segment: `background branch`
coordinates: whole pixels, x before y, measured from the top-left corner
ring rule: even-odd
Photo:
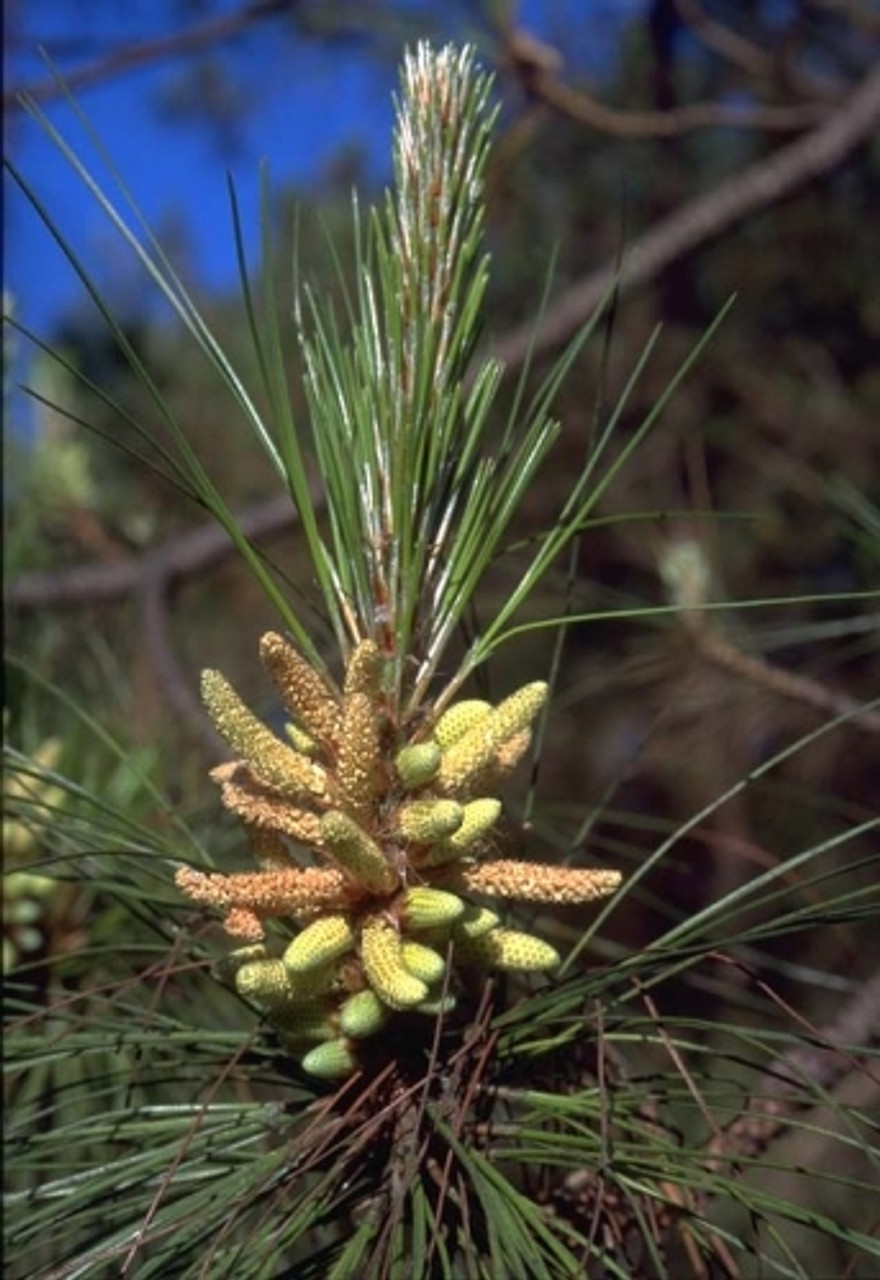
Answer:
[[[842,1078],[856,1067],[870,1075],[868,1066],[859,1062],[859,1057],[880,1040],[880,971],[856,989],[833,1022],[811,1034],[810,1039],[789,1049],[769,1066],[754,1089],[748,1109],[722,1134],[710,1144],[714,1168],[720,1158],[753,1157],[766,1148],[783,1127],[786,1117],[796,1109],[816,1105],[817,1097],[804,1086],[809,1085],[824,1092],[830,1092]]]
[[[656,278],[667,267],[717,238],[753,214],[763,212],[811,182],[831,175],[859,145],[868,140],[880,122],[880,63],[842,105],[824,123],[804,137],[775,151],[771,156],[720,182],[715,188],[685,204],[632,242],[625,257],[618,284],[621,293],[628,293]],[[547,310],[538,331],[529,322],[495,340],[491,353],[510,367],[520,366],[530,352],[545,352],[565,342],[586,321],[605,296],[617,276],[614,264],[609,263],[569,288]]]
[[[800,131],[827,117],[830,109],[826,103],[808,103],[752,106],[744,105],[729,106],[719,102],[696,103],[663,111],[627,110],[606,105],[583,89],[574,89],[559,78],[556,72],[561,60],[554,50],[540,43],[528,33],[518,29],[510,32],[506,39],[505,55],[528,96],[574,121],[611,136],[629,139],[657,139],[674,137],[705,128],[722,127],[785,132]]]
[[[8,586],[7,603],[11,609],[25,612],[45,608],[77,608],[87,604],[119,602],[139,590],[143,577],[162,583],[165,592],[181,580],[209,571],[223,563],[236,550],[225,529],[212,522],[169,540],[141,556],[133,556],[117,563],[71,567],[49,572],[37,571],[21,574]],[[255,505],[236,514],[235,519],[247,539],[256,540],[276,536],[296,524],[297,515],[288,495],[284,495]]]
[[[219,18],[212,18],[165,36],[132,42],[83,66],[66,71],[59,79],[53,78],[29,85],[13,85],[3,91],[3,111],[22,107],[25,99],[43,103],[56,99],[66,92],[87,88],[119,74],[162,59],[195,53],[233,37],[264,20],[298,8],[298,0],[256,0],[241,9]]]
[[[135,599],[138,611],[141,642],[157,685],[178,725],[188,730],[214,758],[227,750],[206,714],[195,692],[195,683],[182,668],[175,650],[170,625],[172,593],[178,584],[216,568],[237,551],[224,528],[212,522],[175,538],[139,556],[116,563],[80,566],[47,573],[35,572],[22,575],[11,584],[6,601],[11,609],[28,613],[43,608],[70,608]],[[297,523],[297,514],[287,494],[252,507],[236,515],[236,521],[248,540],[258,541],[282,534]]]

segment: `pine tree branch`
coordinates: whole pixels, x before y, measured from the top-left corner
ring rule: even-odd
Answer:
[[[540,43],[527,32],[517,29],[506,35],[505,54],[527,96],[578,123],[610,136],[628,139],[661,139],[674,137],[704,129],[720,127],[785,132],[801,131],[827,118],[830,110],[828,102],[807,102],[788,104],[730,105],[720,102],[698,102],[662,111],[619,108],[607,105],[581,87],[576,89],[564,82],[557,73],[561,60],[553,49]]]
[[[619,291],[626,294],[650,282],[674,262],[689,256],[754,214],[761,213],[816,180],[827,178],[843,164],[856,148],[868,140],[880,124],[880,62],[850,97],[814,130],[722,182],[686,204],[648,230],[630,245],[619,276]],[[618,275],[615,263],[604,266],[568,289],[546,312],[537,333],[532,323],[523,325],[496,340],[490,352],[509,368],[522,365],[530,351],[537,355],[564,343],[593,313]]]
[[[226,531],[212,522],[171,539],[140,556],[133,556],[117,563],[88,564],[51,571],[31,571],[18,576],[8,585],[7,604],[12,611],[29,612],[44,608],[62,609],[122,601],[140,589],[141,582],[147,578],[161,582],[165,591],[178,582],[217,567],[236,551]],[[253,506],[237,514],[235,518],[245,537],[254,540],[276,536],[296,524],[297,516],[288,496],[284,495]]]
[[[774,56],[762,47],[706,13],[704,6],[697,0],[674,0],[674,7],[683,22],[687,24],[707,48],[711,50],[750,75],[766,78],[773,74]]]
[[[80,67],[71,69],[62,76],[27,85],[13,85],[3,91],[3,111],[22,107],[25,100],[43,103],[56,99],[64,93],[87,88],[120,74],[164,58],[175,57],[194,53],[238,35],[259,22],[292,11],[298,7],[298,0],[256,0],[240,9],[218,18],[212,18],[151,40],[140,40],[120,47],[108,54]]]
[[[806,1085],[828,1093],[853,1069],[869,1070],[856,1055],[865,1052],[880,1040],[880,971],[858,987],[832,1023],[812,1033],[810,1039],[789,1049],[768,1067],[753,1092],[748,1108],[728,1129],[710,1144],[711,1166],[717,1168],[722,1159],[753,1158],[766,1149],[781,1131],[788,1116],[800,1108],[813,1105],[817,1099]]]
[[[113,604],[134,597],[139,611],[139,633],[157,685],[178,725],[187,730],[215,757],[224,746],[197,698],[193,680],[183,671],[175,650],[170,627],[170,600],[175,586],[186,579],[206,573],[237,552],[225,530],[213,522],[170,540],[140,556],[116,563],[78,566],[58,571],[23,574],[10,585],[6,602],[13,611],[30,612],[45,608],[75,608],[93,604]],[[253,541],[276,536],[296,524],[297,514],[287,495],[251,507],[236,517],[244,536]]]
[[[697,611],[683,611],[682,621],[702,657],[715,666],[779,696],[809,707],[823,714],[835,717],[847,717],[851,727],[875,734],[880,733],[880,714],[865,708],[856,700],[844,693],[831,689],[811,678],[795,674],[754,655],[743,652],[712,627],[706,624],[706,615]]]

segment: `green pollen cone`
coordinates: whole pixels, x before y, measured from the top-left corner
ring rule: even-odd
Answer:
[[[455,958],[458,962],[496,969],[538,972],[554,968],[560,963],[560,956],[553,947],[542,939],[517,931],[498,928],[474,938],[463,939],[455,943]]]
[[[434,777],[440,764],[441,752],[436,742],[407,745],[401,749],[395,758],[395,767],[398,777],[405,788],[414,789],[427,783]]]
[[[447,994],[433,999],[429,999],[416,1006],[414,1011],[423,1014],[431,1016],[445,1015],[456,1008],[457,998],[452,994]]]
[[[356,1039],[369,1037],[379,1031],[386,1023],[390,1015],[390,1010],[373,990],[366,989],[352,995],[345,1000],[339,1011],[339,1028],[345,1035]]]
[[[393,891],[398,881],[397,875],[380,848],[355,820],[340,810],[331,810],[322,817],[320,824],[321,838],[326,848],[360,886],[370,892],[384,894]]]
[[[420,1003],[428,997],[428,986],[409,972],[402,960],[400,939],[394,927],[381,917],[374,917],[364,922],[361,937],[361,955],[366,975],[371,987],[383,1002],[393,1009],[405,1009]]]
[[[462,823],[464,815],[463,807],[453,800],[426,799],[409,802],[401,806],[396,817],[399,832],[406,839],[418,844],[429,844],[445,838],[458,830]]]
[[[306,973],[318,968],[341,955],[352,947],[354,940],[354,931],[347,916],[342,913],[331,913],[320,917],[306,926],[288,946],[283,957],[284,966],[292,973]]]
[[[257,943],[238,948],[216,961],[213,967],[213,974],[222,981],[233,981],[238,971],[246,964],[251,962],[265,959],[267,955],[265,944]]]
[[[283,1035],[285,1044],[292,1045],[313,1042],[323,1042],[336,1038],[339,1032],[338,1019],[334,1014],[333,1009],[327,1002],[314,1001],[296,1005],[290,1005],[274,1011],[269,1015],[273,1026]]]
[[[495,824],[500,816],[502,806],[501,801],[495,798],[481,798],[470,801],[463,806],[464,812],[461,827],[447,838],[446,845],[462,854],[485,835]]]
[[[487,908],[469,905],[465,913],[453,926],[453,938],[458,939],[469,939],[478,938],[496,928],[500,924],[500,919],[496,913]]]
[[[308,1002],[327,991],[335,977],[335,967],[331,965],[305,973],[292,974],[281,959],[249,961],[240,967],[235,975],[235,986],[239,994],[259,1004],[270,1012],[294,1004]]]
[[[449,924],[460,918],[465,910],[465,902],[456,895],[443,890],[420,886],[415,886],[407,889],[402,901],[402,917],[410,927],[418,929],[427,929]]]
[[[404,939],[401,944],[401,958],[408,971],[430,987],[440,980],[443,976],[446,966],[444,957],[431,948],[420,943]]]
[[[293,1000],[295,996],[295,991],[283,962],[277,959],[258,959],[243,963],[235,974],[234,983],[239,994],[268,1008],[278,1007]]]
[[[320,748],[314,738],[296,724],[289,722],[284,725],[285,735],[294,749],[304,756],[314,759],[319,753]]]
[[[445,751],[477,725],[486,719],[492,710],[491,704],[480,700],[464,700],[451,705],[439,718],[434,728],[434,738],[441,749]]]
[[[301,1066],[305,1072],[318,1078],[329,1080],[339,1079],[349,1075],[357,1068],[357,1062],[352,1047],[347,1039],[341,1038],[327,1041],[310,1050],[301,1060]]]

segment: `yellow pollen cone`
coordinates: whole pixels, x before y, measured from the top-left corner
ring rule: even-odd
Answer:
[[[564,904],[585,903],[605,897],[616,891],[622,880],[620,873],[612,870],[572,868],[504,859],[494,859],[469,867],[451,867],[441,873],[451,888],[521,901]]]
[[[204,670],[201,681],[202,698],[218,730],[233,750],[242,756],[256,777],[276,792],[293,799],[323,798],[327,790],[327,775],[321,767],[284,744],[249,710],[226,679],[218,671]]]
[[[527,971],[536,972],[554,968],[560,963],[560,956],[550,944],[541,939],[519,931],[498,928],[474,938],[463,939],[455,943],[455,960],[466,965],[471,964],[494,969]]]
[[[286,948],[283,958],[284,966],[292,973],[306,973],[323,965],[345,953],[352,947],[354,940],[354,931],[347,915],[343,913],[329,913],[319,917],[306,926]]]
[[[444,711],[435,725],[433,736],[441,750],[446,750],[477,725],[486,719],[492,710],[491,704],[484,701],[472,699],[454,703]]]
[[[381,759],[378,714],[373,700],[366,693],[354,692],[346,696],[343,711],[343,719],[338,746],[336,776],[345,809],[360,821],[369,822],[373,814],[381,777]]]
[[[367,979],[378,997],[392,1009],[404,1009],[417,1005],[428,997],[428,985],[408,971],[402,959],[400,938],[392,925],[380,915],[366,919],[362,927],[361,940],[361,954]]]
[[[301,1067],[306,1073],[322,1079],[331,1080],[343,1078],[351,1074],[357,1068],[357,1061],[352,1047],[346,1038],[340,1038],[318,1045],[307,1053],[301,1060]]]
[[[263,636],[260,645],[260,656],[291,717],[302,726],[308,736],[323,744],[331,744],[338,733],[340,714],[339,703],[323,678],[287,640],[277,633],[269,632]]]
[[[408,802],[402,805],[396,814],[396,824],[401,837],[418,844],[429,844],[445,838],[458,830],[464,818],[464,810],[455,800],[427,799]]]
[[[370,892],[381,894],[390,893],[398,883],[397,874],[380,848],[353,818],[339,810],[331,810],[322,818],[320,826],[323,845],[362,888]]]
[[[364,694],[374,702],[379,691],[381,672],[381,656],[377,645],[373,640],[365,639],[359,642],[352,651],[346,670],[344,686],[344,701],[354,694]]]
[[[546,701],[548,690],[547,682],[537,681],[523,687],[506,698],[492,712],[491,719],[494,741],[499,745],[530,726]]]

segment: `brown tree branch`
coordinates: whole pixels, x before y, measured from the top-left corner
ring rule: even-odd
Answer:
[[[721,127],[778,132],[800,132],[826,118],[830,111],[826,106],[814,103],[789,105],[733,106],[713,102],[697,103],[661,112],[626,110],[609,107],[582,90],[575,90],[556,78],[544,75],[536,79],[534,92],[544,103],[575,121],[612,136],[630,139],[665,139],[704,129]]]
[[[773,56],[762,47],[708,15],[699,0],[675,0],[675,7],[681,18],[698,36],[705,47],[722,56],[725,60],[754,77],[767,78],[773,73]]]
[[[873,0],[811,0],[811,8],[844,17],[861,32],[871,37],[880,36],[880,15]]]
[[[123,600],[138,590],[142,578],[149,577],[161,582],[165,591],[179,581],[214,568],[225,561],[235,548],[225,530],[213,522],[171,539],[141,556],[134,556],[118,563],[77,566],[49,572],[37,571],[21,574],[8,585],[7,606],[14,611],[28,612],[43,608],[77,608],[87,604],[113,603]],[[235,518],[245,537],[252,540],[275,536],[296,523],[296,512],[289,497],[285,495],[253,506],[239,513]]]
[[[208,46],[225,41],[264,20],[294,10],[298,5],[298,0],[254,0],[243,8],[219,18],[212,18],[167,35],[122,46],[86,65],[69,70],[59,79],[49,79],[29,85],[13,86],[3,91],[3,111],[22,106],[25,98],[39,103],[53,100],[67,91],[82,90],[118,74],[160,59],[194,53]]]
[[[622,294],[648,283],[674,262],[692,254],[751,215],[762,212],[814,181],[831,175],[857,147],[869,139],[880,123],[880,62],[848,99],[814,130],[722,182],[686,204],[645,232],[630,246],[618,277],[615,264],[607,264],[571,287],[547,309],[539,329],[527,323],[496,340],[491,353],[511,368],[522,364],[531,350],[536,355],[564,343],[586,321],[616,281]]]
[[[708,623],[706,615],[698,610],[685,610],[681,616],[682,622],[703,658],[714,665],[757,686],[764,688],[776,695],[809,707],[821,713],[835,717],[847,717],[845,723],[852,728],[880,735],[880,713],[863,707],[857,700],[844,693],[831,689],[808,677],[797,675],[736,647]]]
[[[235,546],[224,529],[213,523],[174,538],[142,555],[117,563],[81,566],[54,572],[23,574],[11,584],[6,599],[9,609],[28,612],[47,607],[74,608],[87,604],[120,602],[134,595],[139,611],[140,634],[159,688],[178,724],[189,731],[213,757],[226,750],[200,703],[191,681],[181,667],[176,654],[170,627],[170,597],[176,584],[218,566],[234,552]],[[280,534],[295,524],[298,516],[287,494],[249,508],[237,516],[237,523],[248,540],[255,541]]]
[[[833,102],[839,99],[842,85],[827,75],[820,75],[814,67],[808,71],[804,65],[795,66],[788,53],[779,48],[771,52],[710,16],[701,0],[674,0],[676,10],[683,21],[706,47],[755,79],[772,81],[816,100]],[[856,25],[855,14],[847,13],[848,19]]]
[[[811,1039],[789,1049],[767,1068],[753,1093],[747,1110],[709,1144],[710,1168],[718,1168],[722,1160],[757,1156],[777,1137],[789,1116],[799,1109],[816,1105],[817,1097],[806,1085],[828,1093],[852,1069],[870,1070],[860,1059],[880,1038],[880,972],[877,972],[856,989],[832,1023],[820,1029],[805,1028]]]
[[[828,104],[811,102],[787,105],[731,106],[716,102],[696,103],[663,111],[627,110],[606,105],[583,89],[574,89],[561,80],[556,73],[558,62],[552,51],[523,30],[513,30],[507,35],[505,53],[528,96],[576,122],[608,135],[629,139],[664,139],[708,128],[719,127],[785,132],[802,131],[828,117]]]

